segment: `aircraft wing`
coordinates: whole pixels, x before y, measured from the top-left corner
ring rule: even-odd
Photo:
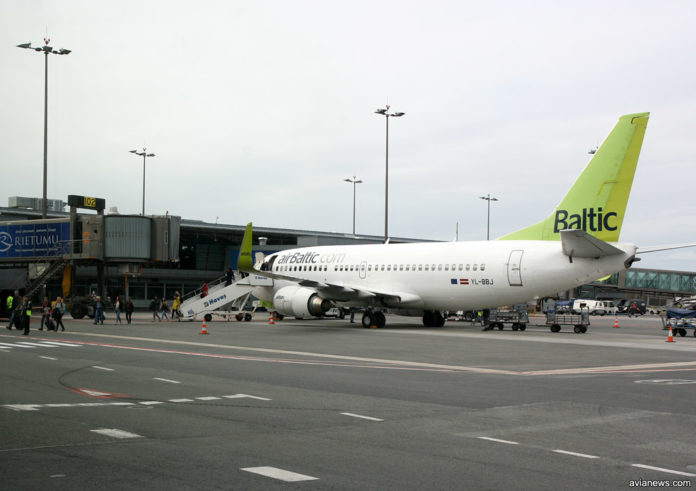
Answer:
[[[636,254],[649,253],[661,251],[672,250],[676,249],[692,247],[696,247],[696,243],[688,243],[684,244],[678,244],[672,245],[656,246],[640,248],[636,251]]]
[[[238,261],[238,269],[247,273],[272,279],[290,281],[302,286],[316,289],[328,300],[340,301],[344,302],[373,300],[388,306],[415,306],[422,303],[422,299],[418,295],[408,292],[399,292],[360,287],[344,283],[322,282],[259,269],[254,266],[252,258],[252,223],[248,223],[243,239]]]

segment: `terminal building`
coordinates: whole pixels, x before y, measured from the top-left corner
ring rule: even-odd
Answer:
[[[0,207],[0,301],[14,290],[29,291],[36,306],[44,295],[53,300],[58,296],[88,296],[94,294],[112,298],[118,295],[131,298],[138,309],[146,308],[155,296],[171,300],[176,292],[186,295],[221,277],[227,269],[235,270],[245,225],[218,224],[172,216],[120,215],[114,208],[105,214],[104,200],[80,196],[69,196],[67,204],[59,200],[49,200],[49,210],[46,221],[41,219],[40,199],[9,197],[7,207]],[[665,306],[683,297],[696,296],[696,272],[632,268],[627,271],[614,274],[608,280],[582,286],[573,291],[559,293],[560,298],[642,299],[650,306]],[[347,234],[254,226],[254,252],[270,253],[297,247],[324,245],[376,244],[382,242],[382,236],[357,236]],[[390,237],[390,243],[421,242],[425,239]],[[10,243],[24,243],[23,250],[10,249]]]

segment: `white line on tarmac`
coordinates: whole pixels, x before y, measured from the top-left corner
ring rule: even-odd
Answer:
[[[38,343],[28,342],[18,341],[17,344],[20,345],[25,345],[31,347],[44,347],[46,346]]]
[[[137,434],[128,432],[123,430],[115,429],[97,429],[93,430],[89,430],[92,432],[115,438],[121,439],[134,438],[142,438],[142,436]]]
[[[519,443],[517,442],[499,439],[488,437],[476,437],[479,439],[495,442],[513,445],[518,445]]]
[[[115,371],[114,369],[98,366],[92,366],[92,368],[93,368],[105,371]]]
[[[266,401],[271,401],[272,399],[256,396],[244,394],[237,394],[233,395],[227,395],[223,396],[224,398],[231,399],[244,398],[248,398]]]
[[[154,380],[175,384],[177,384],[182,383],[179,381],[162,378],[155,377]]]
[[[241,470],[253,473],[287,482],[296,482],[312,480],[318,480],[319,478],[296,473],[273,467],[266,466],[262,467],[258,467],[242,468]]]
[[[385,420],[377,418],[351,413],[344,412],[340,413],[340,414],[351,417],[363,419],[367,420],[381,422]]]
[[[62,347],[66,346],[71,347],[78,347],[82,346],[81,344],[77,344],[65,342],[41,341],[42,346],[43,345],[52,346],[57,346]]]
[[[155,405],[163,404],[165,402],[161,401],[142,401],[144,402],[140,402],[139,404],[148,406]]]
[[[597,459],[601,457],[587,454],[579,453],[557,449],[552,451],[556,453],[562,454],[579,457],[584,458],[593,459]]]
[[[650,470],[658,471],[672,474],[690,477],[696,477],[696,474],[684,472],[668,469],[639,464],[630,464],[634,467]]]
[[[8,344],[2,343],[2,345],[11,348],[17,347],[24,348],[35,348],[35,346],[32,346],[20,344],[19,343],[15,344]]]
[[[57,360],[57,358],[45,356],[40,356],[40,358],[49,360],[53,360],[53,361]]]
[[[194,402],[193,399],[182,398],[180,399],[170,399],[169,402],[176,403],[190,402]]]
[[[222,399],[220,397],[212,396],[207,396],[205,397],[196,397],[195,399],[203,401],[218,400]]]

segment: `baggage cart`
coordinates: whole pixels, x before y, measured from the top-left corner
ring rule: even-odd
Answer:
[[[573,326],[575,333],[587,333],[587,328],[590,324],[589,315],[589,310],[584,309],[580,314],[558,313],[555,311],[547,311],[546,316],[546,325],[550,327],[551,332],[557,333],[561,331],[561,326]]]

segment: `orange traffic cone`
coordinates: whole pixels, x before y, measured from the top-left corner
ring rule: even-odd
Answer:
[[[274,325],[275,323],[274,315],[272,312],[270,315],[269,321],[269,325]]]
[[[206,322],[204,318],[202,325],[202,328],[199,334],[203,334],[205,335],[209,334],[206,327]]]
[[[613,327],[615,328],[619,328],[620,327],[619,325],[618,316],[615,316],[615,322]]]
[[[666,342],[675,342],[674,340],[672,327],[670,324],[668,337]]]

